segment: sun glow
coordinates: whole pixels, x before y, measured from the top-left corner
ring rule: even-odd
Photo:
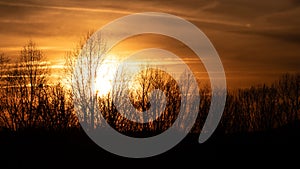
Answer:
[[[111,54],[107,56],[106,57],[98,69],[97,73],[97,77],[95,83],[95,90],[98,96],[100,97],[104,97],[111,93],[114,85],[116,85],[115,82],[119,85],[128,85],[129,89],[132,90],[137,89],[139,88],[139,84],[136,80],[137,73],[139,73],[144,67],[145,69],[145,62],[148,63],[149,61],[141,59],[136,57],[124,59],[121,59],[115,55]],[[118,71],[118,69],[119,65],[120,67]],[[143,64],[144,62],[144,66],[142,66]],[[122,80],[119,79],[121,78]]]
[[[118,64],[118,60],[116,56],[114,55],[109,55],[101,64],[98,70],[95,84],[95,88],[98,95],[98,96],[102,97],[108,95],[111,91],[116,71],[117,73]]]

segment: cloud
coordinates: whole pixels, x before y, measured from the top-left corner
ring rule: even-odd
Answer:
[[[64,10],[70,11],[81,12],[92,12],[109,13],[116,13],[125,14],[129,14],[129,12],[120,10],[108,9],[98,9],[92,8],[74,7],[59,6],[45,5],[34,4],[20,3],[4,2],[0,2],[1,5],[8,6],[20,7],[24,8],[25,7],[44,9]]]
[[[54,60],[61,59],[65,52],[73,47],[79,39],[82,34],[92,29],[96,30],[105,24],[115,19],[128,14],[140,12],[149,12],[149,11],[170,13],[184,18],[190,21],[200,28],[211,40],[218,52],[224,64],[226,72],[241,72],[230,74],[231,84],[237,83],[237,77],[246,77],[249,75],[250,80],[244,82],[252,83],[256,76],[265,79],[268,77],[274,77],[272,72],[278,74],[281,72],[296,71],[300,71],[299,47],[300,39],[300,1],[296,0],[279,0],[275,1],[271,0],[258,1],[246,0],[228,0],[224,1],[218,0],[213,1],[201,0],[193,0],[185,1],[181,0],[165,1],[154,0],[150,1],[130,0],[126,1],[120,0],[103,0],[99,1],[91,0],[84,1],[78,0],[63,0],[43,1],[29,0],[19,1],[1,0],[0,5],[0,50],[4,50],[9,56],[16,57],[20,48],[30,39],[34,40],[44,51],[48,58]],[[178,43],[172,48],[173,43],[166,39],[166,45],[161,47],[180,53],[180,51],[186,51],[186,47]],[[155,38],[143,43],[135,42],[136,48],[159,44]],[[194,61],[186,59],[190,63]]]

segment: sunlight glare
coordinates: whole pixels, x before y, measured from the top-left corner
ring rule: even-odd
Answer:
[[[97,76],[95,84],[95,88],[98,95],[98,96],[102,97],[107,95],[111,92],[114,78],[115,74],[117,70],[118,65],[117,58],[115,55],[109,55],[100,66],[97,73],[98,73]]]

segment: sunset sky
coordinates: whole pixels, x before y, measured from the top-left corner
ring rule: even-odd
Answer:
[[[175,0],[170,1],[152,0],[135,1],[113,0],[88,0],[84,1],[58,0],[47,1],[39,0],[0,0],[0,52],[3,52],[13,60],[18,54],[23,45],[30,39],[36,42],[39,47],[43,50],[48,59],[54,66],[59,67],[63,64],[65,52],[75,47],[80,37],[90,30],[97,30],[109,22],[126,15],[141,12],[164,12],[179,16],[193,23],[207,35],[215,47],[219,54],[226,72],[229,87],[245,87],[256,83],[269,82],[275,79],[281,74],[287,72],[300,72],[300,0],[278,0],[274,1],[268,0],[261,1],[241,0],[228,0],[224,1],[218,0],[191,0],[187,1]],[[120,45],[119,49],[131,51],[148,47],[158,47],[170,50],[184,57],[193,54],[182,44],[173,41],[169,38],[152,35],[125,40],[128,42]]]

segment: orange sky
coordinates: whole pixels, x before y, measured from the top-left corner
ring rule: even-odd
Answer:
[[[168,1],[142,1],[104,0],[95,1],[91,0],[84,1],[58,0],[49,1],[29,0],[20,1],[0,0],[0,50],[12,59],[16,57],[22,46],[31,39],[41,47],[49,60],[55,65],[62,63],[65,52],[73,48],[82,35],[91,29],[96,30],[105,24],[124,15],[140,12],[164,12],[176,15],[188,20],[200,28],[210,39],[221,57],[228,79],[228,87],[243,87],[259,82],[268,82],[277,78],[281,73],[290,72],[300,72],[300,50],[299,46],[300,42],[300,3],[296,0],[279,0],[275,1],[265,0],[261,2],[248,0],[218,0],[214,1],[198,0],[182,1],[178,0]],[[172,51],[179,54],[183,57],[192,57],[193,54],[180,43],[174,42],[167,38],[153,36],[151,37],[141,37],[129,40],[118,48],[130,50],[158,46]],[[201,68],[197,69],[197,63],[191,63],[191,68],[201,72]]]

